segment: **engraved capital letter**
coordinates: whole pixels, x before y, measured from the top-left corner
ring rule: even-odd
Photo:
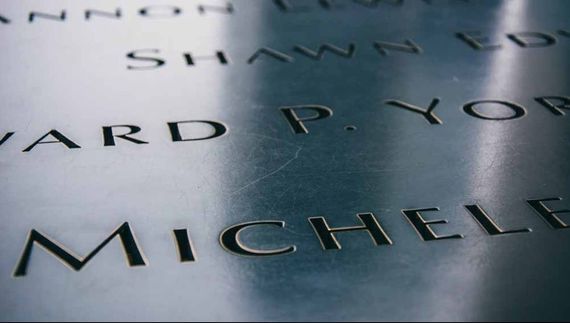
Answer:
[[[269,250],[260,250],[247,247],[240,239],[240,235],[241,231],[249,227],[261,225],[270,225],[277,226],[281,228],[285,228],[285,222],[281,221],[269,221],[257,221],[239,224],[229,227],[220,234],[220,243],[224,249],[231,253],[243,256],[267,256],[282,255],[292,253],[296,251],[296,246],[293,245],[279,249]]]
[[[115,137],[123,139],[132,142],[136,144],[147,144],[149,143],[129,136],[130,135],[140,132],[141,128],[137,126],[129,125],[116,125],[114,126],[110,126],[102,127],[103,131],[104,142],[104,146],[114,146],[116,145],[115,141]],[[113,132],[113,128],[117,128],[115,127],[120,127],[127,128],[130,130],[128,133],[120,135],[115,135]]]
[[[289,123],[293,132],[296,134],[308,134],[309,132],[304,123],[307,122],[314,121],[330,117],[333,115],[333,110],[325,106],[317,105],[299,105],[297,106],[281,107],[280,109],[283,114]],[[316,112],[312,116],[306,117],[301,117],[296,113],[302,111],[309,111]]]
[[[184,56],[188,65],[195,65],[195,61],[198,60],[217,60],[219,61],[221,65],[226,65],[228,64],[228,60],[226,56],[223,51],[216,51],[216,54],[212,56],[192,56],[191,53],[184,53]]]
[[[543,202],[554,201],[561,201],[563,198],[546,198],[544,199],[535,199],[527,200],[527,203],[548,223],[555,229],[566,229],[570,228],[570,226],[562,220],[560,218],[558,215],[563,214],[570,214],[570,210],[552,210],[547,207]]]
[[[500,228],[494,220],[478,205],[465,205],[467,210],[474,218],[478,222],[485,232],[486,232],[490,235],[514,234],[515,233],[528,233],[533,231],[529,228],[514,230],[508,230],[506,231]]]
[[[225,125],[219,122],[214,121],[202,120],[194,120],[190,121],[169,122],[167,123],[170,131],[173,142],[194,141],[205,140],[212,139],[223,135],[228,131]],[[200,123],[205,124],[211,127],[213,131],[211,134],[203,137],[183,139],[180,131],[179,124],[188,124],[190,123]]]
[[[92,16],[98,16],[116,19],[120,19],[122,16],[122,12],[120,8],[116,8],[115,12],[108,12],[97,10],[92,10],[90,9],[85,11],[85,18],[86,20],[90,20]]]
[[[291,62],[295,59],[288,55],[273,49],[265,47],[258,49],[247,61],[248,64],[251,64],[257,60],[262,54],[273,58],[279,61],[287,63]]]
[[[517,119],[525,116],[526,112],[525,108],[517,104],[511,102],[496,100],[482,100],[480,101],[473,101],[466,104],[463,108],[464,112],[471,116],[481,119],[486,120],[490,120],[501,121]],[[484,104],[493,104],[497,106],[503,106],[509,108],[513,113],[509,116],[496,117],[483,114],[476,110],[475,107]]]
[[[481,36],[481,32],[477,31],[471,32],[465,32],[457,33],[456,36],[460,39],[466,43],[472,48],[476,50],[494,50],[499,49],[503,46],[499,44],[488,44],[489,38],[485,36]]]
[[[31,145],[22,151],[24,152],[28,152],[32,150],[36,145],[41,144],[60,143],[64,144],[67,148],[72,149],[76,149],[81,148],[80,146],[76,144],[72,141],[56,130],[52,130],[46,134],[39,139]],[[44,141],[42,140],[49,136],[53,137],[58,140],[52,141]]]
[[[565,114],[564,110],[570,110],[570,97],[564,96],[546,96],[542,97],[538,97],[534,100],[550,110],[554,114],[558,116],[564,116]]]
[[[140,15],[153,18],[155,17],[160,18],[176,16],[180,15],[182,13],[182,9],[179,8],[174,6],[170,6],[164,5],[166,6],[151,6],[143,8],[139,10]]]
[[[291,4],[289,0],[273,0],[273,2],[277,8],[283,12],[293,12],[304,11],[308,9],[307,7],[301,6],[295,6]]]
[[[310,49],[300,45],[295,45],[293,49],[295,51],[315,60],[321,61],[327,51],[339,56],[346,58],[352,58],[356,51],[356,45],[352,44],[349,44],[347,49],[340,48],[334,45],[328,44],[321,45],[316,52]]]
[[[418,113],[424,116],[424,117],[430,124],[435,125],[440,125],[444,122],[436,116],[433,112],[440,101],[440,98],[434,98],[426,111],[421,108],[399,100],[389,100],[385,101],[386,104],[394,106]]]
[[[507,34],[507,37],[521,47],[525,48],[538,47],[545,47],[550,46],[556,44],[557,40],[554,36],[549,34],[537,32],[522,32],[516,33]]]
[[[30,12],[28,21],[31,23],[36,20],[34,19],[37,17],[41,18],[54,20],[63,21],[66,19],[66,11],[64,10],[63,9],[59,15],[49,14],[37,12]]]
[[[196,261],[195,252],[191,241],[187,229],[177,229],[173,231],[178,249],[180,262],[192,262]]]
[[[381,55],[385,56],[389,55],[388,49],[403,52],[414,54],[421,54],[423,49],[416,44],[411,40],[405,40],[404,44],[395,43],[379,41],[374,42],[374,46]]]
[[[159,49],[140,49],[127,53],[127,58],[134,60],[153,62],[155,62],[151,65],[143,66],[139,66],[127,65],[127,69],[132,70],[142,70],[155,69],[161,66],[165,65],[166,61],[160,58],[148,57],[142,56],[138,56],[139,53],[147,52],[154,53],[160,53]]]
[[[11,23],[10,22],[10,20],[6,18],[5,17],[0,15],[0,23],[7,24]]]
[[[199,13],[203,15],[204,14],[209,11],[214,12],[218,12],[222,13],[231,14],[234,12],[234,8],[232,3],[228,2],[227,1],[226,6],[222,7],[223,6],[205,5],[199,5],[198,8]]]
[[[452,235],[438,236],[431,227],[431,225],[440,224],[446,224],[449,222],[446,220],[425,220],[419,212],[426,212],[439,211],[439,208],[425,208],[423,209],[414,209],[402,210],[402,212],[414,227],[421,238],[425,241],[429,241],[449,239],[462,239],[464,235],[456,234]]]
[[[351,231],[367,231],[375,244],[376,245],[391,245],[392,241],[381,226],[372,213],[360,213],[356,215],[364,225],[362,226],[331,228],[326,221],[324,217],[313,217],[308,219],[319,239],[324,250],[339,250],[342,248],[336,238],[335,233]]]
[[[16,133],[14,132],[9,132],[5,134],[0,140],[0,147],[3,144]]]
[[[76,271],[80,270],[100,251],[113,239],[117,236],[119,236],[130,266],[145,266],[146,264],[144,257],[138,246],[134,235],[128,223],[126,221],[88,255],[84,258],[76,256],[71,252],[57,242],[47,237],[35,230],[31,230],[29,235],[22,255],[13,276],[19,277],[26,275],[28,266],[33,249],[35,243],[39,244],[48,252],[55,256],[61,261]]]

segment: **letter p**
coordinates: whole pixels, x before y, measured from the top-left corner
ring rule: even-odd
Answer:
[[[317,105],[300,105],[296,106],[281,107],[280,109],[283,114],[289,123],[293,132],[296,134],[308,134],[309,132],[305,124],[305,123],[322,119],[330,117],[333,113],[332,109],[325,106]],[[310,114],[305,112],[313,112]],[[300,117],[300,114],[305,115]]]

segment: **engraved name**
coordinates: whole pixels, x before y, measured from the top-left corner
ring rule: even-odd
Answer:
[[[95,21],[121,21],[125,18],[137,17],[151,19],[178,19],[189,14],[193,14],[201,16],[216,15],[227,15],[231,16],[235,14],[237,5],[231,1],[202,1],[191,5],[184,6],[167,4],[147,5],[131,11],[127,11],[120,7],[112,8],[87,8],[79,12],[70,12],[64,8],[57,11],[31,10],[16,16],[3,14],[0,10],[0,25],[9,25],[20,21],[32,24],[51,22],[65,23],[71,20],[82,20],[86,22]],[[405,4],[414,3],[430,6],[460,4],[468,4],[470,0],[428,0],[416,1],[394,0],[310,0],[306,1],[292,0],[271,0],[275,13],[288,14],[300,14],[317,11],[327,13],[353,9],[370,10],[377,10],[387,6],[396,8],[400,7],[405,8]]]
[[[229,54],[227,50],[214,50],[210,53],[198,53],[186,51],[176,54],[177,58],[159,48],[146,48],[133,50],[127,53],[126,57],[128,61],[125,69],[136,71],[154,70],[164,68],[170,61],[185,67],[208,66],[216,65],[221,66],[230,66],[232,62],[249,65],[259,64],[263,61],[267,63],[288,64],[300,61],[323,62],[328,60],[330,56],[350,61],[357,59],[359,48],[376,53],[378,57],[384,57],[392,55],[422,55],[428,52],[425,48],[425,43],[419,40],[407,38],[396,41],[392,40],[375,40],[364,46],[354,42],[343,44],[323,43],[310,46],[303,44],[296,44],[285,49],[263,46],[252,50],[249,56],[236,59]],[[476,52],[487,52],[511,48],[526,49],[532,49],[556,46],[562,38],[566,42],[570,37],[570,30],[560,29],[553,32],[543,31],[524,31],[505,33],[503,39],[494,41],[482,31],[456,32],[453,39]]]
[[[467,118],[471,118],[486,122],[513,122],[530,114],[529,109],[518,103],[494,98],[476,100],[465,103],[459,110]],[[324,123],[335,115],[333,108],[322,105],[312,104],[285,106],[274,110],[275,116],[281,115],[280,119],[283,120],[283,131],[287,131],[295,135],[305,135],[310,134],[310,128],[318,123]],[[194,142],[220,138],[229,132],[229,127],[225,122],[214,120],[188,120],[184,121],[165,122],[165,134],[175,143]],[[445,126],[445,120],[438,115],[438,107],[444,104],[440,98],[436,97],[429,102],[420,103],[404,101],[400,99],[386,99],[379,106],[379,120],[381,113],[399,113],[415,120],[423,120],[423,124],[430,126]],[[101,144],[105,147],[115,147],[124,144],[146,145],[150,143],[149,139],[143,138],[142,127],[132,124],[101,126]],[[81,149],[83,145],[60,129],[52,129],[44,132],[20,149],[25,153],[29,153],[37,149],[41,146],[58,146],[73,150]],[[532,113],[546,113],[554,118],[565,117],[570,111],[570,96],[560,95],[534,96],[535,104]],[[18,132],[14,130],[0,133],[0,149],[10,145]],[[358,128],[354,125],[347,125],[343,128],[347,131],[354,131]],[[319,131],[324,131],[321,126]]]
[[[125,222],[116,229],[86,256],[78,256],[56,240],[36,229],[30,231],[25,243],[24,248],[13,273],[14,277],[22,277],[28,275],[35,244],[39,245],[48,253],[55,257],[72,270],[80,271],[113,239],[118,238],[122,244],[128,265],[132,267],[147,266],[149,261],[145,256],[141,244],[137,241],[131,223]],[[389,232],[383,228],[381,218],[370,212],[364,212],[356,214],[356,225],[343,227],[335,227],[323,216],[308,217],[308,224],[314,232],[315,240],[325,251],[342,249],[341,238],[345,232],[360,232],[368,234],[373,245],[388,247],[394,244]],[[247,244],[240,238],[240,234],[246,230],[266,230],[270,227],[283,229],[287,226],[284,220],[266,219],[235,224],[228,227],[219,233],[219,243],[222,248],[233,255],[257,258],[271,256],[283,256],[295,253],[299,249],[294,243],[286,244],[278,248],[267,248],[253,247]],[[442,234],[440,228],[449,222],[436,214],[442,210],[436,206],[423,208],[401,209],[402,216],[410,225],[421,241],[428,242],[465,239],[462,233]],[[545,223],[552,230],[564,230],[570,228],[570,224],[564,221],[561,216],[570,215],[570,209],[559,208],[562,198],[558,197],[546,197],[535,199],[526,199],[526,203]],[[532,233],[532,228],[522,227],[506,228],[479,204],[464,205],[465,212],[481,227],[481,233],[490,236],[516,236]],[[192,263],[197,261],[197,254],[191,239],[190,232],[187,228],[179,228],[172,231],[178,258],[181,263]]]

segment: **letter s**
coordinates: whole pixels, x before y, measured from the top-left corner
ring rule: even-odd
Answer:
[[[130,59],[144,61],[154,62],[153,65],[142,66],[138,66],[128,65],[126,69],[133,70],[143,70],[159,68],[160,66],[165,65],[166,61],[163,59],[145,56],[137,56],[137,54],[146,52],[155,53],[161,52],[157,49],[139,49],[141,50],[136,50],[128,53],[126,56]]]

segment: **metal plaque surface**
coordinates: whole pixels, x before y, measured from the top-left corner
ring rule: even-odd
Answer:
[[[570,118],[570,1],[358,0],[227,0],[71,1],[7,0],[0,2],[0,184],[0,320],[569,320],[567,303],[570,289]]]

